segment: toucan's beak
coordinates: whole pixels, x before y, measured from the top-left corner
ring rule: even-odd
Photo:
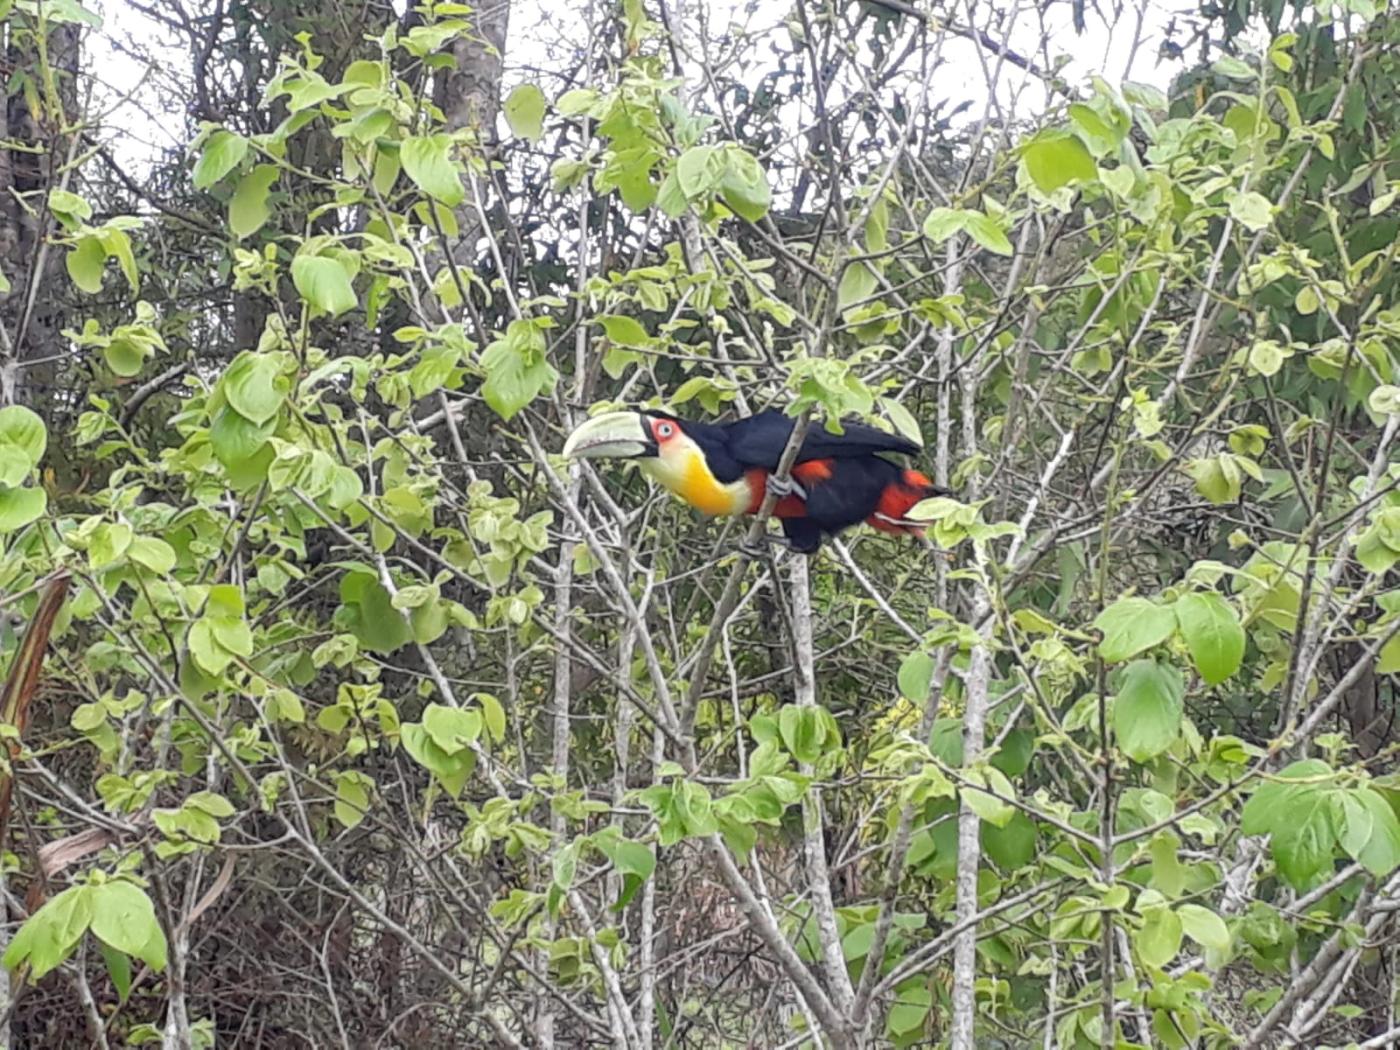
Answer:
[[[584,422],[568,437],[563,449],[563,456],[574,458],[633,458],[652,457],[658,455],[658,447],[649,431],[641,414],[633,411],[619,411],[599,415]]]

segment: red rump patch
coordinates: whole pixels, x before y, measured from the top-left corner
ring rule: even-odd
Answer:
[[[761,468],[753,468],[745,472],[745,479],[749,488],[750,500],[746,513],[757,514],[766,496],[766,482],[769,472]],[[779,519],[807,517],[807,510],[805,502],[794,494],[778,500],[773,509],[772,516]],[[812,480],[799,472],[808,465],[804,463],[794,467],[792,474],[799,482]],[[830,471],[828,467],[825,476],[830,477]],[[811,461],[818,464],[824,461]]]
[[[867,518],[867,524],[880,531],[896,534],[922,533],[922,529],[906,522],[906,516],[913,507],[939,490],[923,473],[906,469],[899,480],[887,486],[881,496],[875,512]]]
[[[833,476],[833,461],[829,459],[820,459],[802,462],[794,465],[791,475],[801,483],[811,483],[828,480]]]

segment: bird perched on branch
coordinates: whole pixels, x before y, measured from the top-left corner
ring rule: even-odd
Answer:
[[[723,425],[689,421],[655,410],[609,412],[585,421],[569,437],[562,452],[568,457],[637,459],[644,472],[691,506],[710,516],[757,514],[768,491],[776,497],[774,512],[792,549],[806,554],[816,551],[824,539],[862,521],[883,532],[921,536],[926,521],[910,520],[907,513],[925,498],[948,494],[924,475],[883,458],[880,453],[914,454],[920,450],[915,443],[863,424],[845,423],[841,435],[813,427],[806,435],[788,478],[779,479],[775,474],[795,421],[773,409]]]

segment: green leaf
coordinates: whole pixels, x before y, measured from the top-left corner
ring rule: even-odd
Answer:
[[[338,260],[324,256],[298,255],[292,262],[291,270],[294,284],[302,298],[324,313],[337,316],[356,306],[358,301],[353,290],[350,274]]]
[[[54,188],[48,193],[47,206],[50,213],[54,215],[65,228],[71,230],[90,219],[93,214],[92,206],[82,196],[61,188]]]
[[[573,882],[576,873],[579,847],[577,842],[572,842],[555,852],[551,865],[553,884],[563,890],[569,889]]]
[[[725,204],[738,215],[751,222],[757,222],[767,214],[771,205],[771,191],[766,173],[757,160],[740,147],[732,146],[727,154],[728,166],[720,186],[720,192]]]
[[[502,704],[494,695],[486,693],[476,693],[473,698],[480,705],[484,724],[492,740],[498,743],[504,741],[507,727],[506,713]]]
[[[1220,505],[1237,502],[1241,493],[1242,479],[1234,456],[1228,453],[1220,453],[1214,456],[1192,460],[1185,465],[1185,469],[1195,482],[1197,491],[1213,504]]]
[[[971,786],[964,789],[961,794],[969,809],[985,822],[999,828],[1007,826],[1016,812],[1015,807],[1006,799],[1015,797],[1014,789],[1005,775],[993,767],[988,766],[981,769],[967,769],[964,774]]]
[[[132,976],[130,958],[125,954],[111,947],[104,942],[99,941],[99,949],[114,987],[118,994],[120,1003],[125,1003],[130,991]]]
[[[219,408],[210,430],[210,445],[216,457],[231,472],[253,461],[259,452],[265,449],[273,427],[270,421],[262,425],[252,422],[227,403]],[[266,449],[267,462],[271,461],[271,449]]]
[[[1093,625],[1103,633],[1103,638],[1098,647],[1101,656],[1110,663],[1121,662],[1163,642],[1172,635],[1177,625],[1177,617],[1172,607],[1159,605],[1143,597],[1129,597],[1120,600],[1105,608],[1094,620]]]
[[[1172,898],[1179,896],[1185,887],[1186,879],[1185,869],[1179,860],[1180,840],[1176,834],[1169,830],[1165,829],[1155,834],[1148,849],[1152,860],[1152,873],[1150,885],[1163,894]]]
[[[504,419],[510,419],[543,392],[552,389],[558,374],[545,358],[541,339],[537,343],[515,331],[517,326],[531,327],[524,320],[511,323],[512,334],[491,343],[482,355],[481,366],[487,375],[481,389],[483,396],[491,408]]]
[[[214,638],[221,647],[233,655],[246,657],[251,656],[253,649],[253,642],[250,628],[244,621],[213,617],[208,619]]]
[[[25,921],[11,941],[3,957],[3,964],[12,971],[23,963],[29,963],[31,980],[37,981],[65,961],[89,927],[93,917],[92,886],[78,885],[64,890],[45,904]]]
[[[177,557],[174,548],[163,540],[153,537],[138,536],[133,539],[127,553],[131,560],[157,574],[168,574],[176,565]]]
[[[980,212],[970,211],[965,214],[964,228],[971,238],[983,248],[999,255],[1008,256],[1014,254],[1013,246],[1000,224],[993,218]]]
[[[1034,860],[1037,835],[1035,823],[1024,813],[1016,809],[1004,826],[999,827],[990,823],[983,823],[981,827],[981,842],[987,856],[1000,867],[1008,871],[1020,869]]]
[[[213,623],[209,618],[201,618],[192,624],[187,636],[187,644],[191,655],[200,669],[213,676],[220,676],[232,661],[234,655],[218,642]]]
[[[95,528],[89,540],[88,553],[89,564],[95,569],[102,568],[113,564],[123,557],[132,542],[133,532],[130,526],[123,522],[112,523],[104,522]]]
[[[439,601],[433,601],[414,609],[410,615],[410,624],[415,641],[425,645],[430,644],[440,638],[450,625],[446,604]]]
[[[459,796],[474,766],[474,753],[466,749],[455,755],[448,755],[439,749],[421,725],[414,723],[405,723],[401,728],[401,740],[406,750],[420,765],[429,770],[451,796],[455,798]]]
[[[932,994],[926,984],[915,983],[897,990],[896,999],[888,1012],[886,1024],[888,1030],[895,1035],[905,1037],[922,1030],[931,1008]],[[901,1045],[908,1045],[902,1039]]]
[[[935,665],[932,657],[922,650],[916,650],[906,656],[899,667],[897,678],[900,694],[918,705],[928,700]]]
[[[962,766],[964,758],[964,734],[961,719],[944,717],[936,720],[930,735],[929,746],[934,755],[947,766],[954,768]]]
[[[1374,512],[1367,529],[1358,537],[1355,550],[1357,559],[1364,568],[1375,574],[1385,573],[1400,560],[1400,508],[1386,508]]]
[[[46,427],[41,417],[30,409],[20,405],[11,405],[0,410],[0,443],[17,451],[30,469],[37,466],[45,453],[47,446],[47,434]]]
[[[1400,634],[1397,634],[1382,646],[1377,655],[1376,672],[1384,674],[1391,674],[1400,673]]]
[[[1173,666],[1144,658],[1131,664],[1123,671],[1121,682],[1113,706],[1114,729],[1119,745],[1128,756],[1139,762],[1145,762],[1171,747],[1178,737],[1183,713],[1184,684],[1180,672]]]
[[[89,294],[95,294],[101,291],[107,255],[106,250],[100,238],[95,235],[84,235],[68,252],[64,261],[70,277],[81,290]]]
[[[35,521],[44,514],[47,507],[47,495],[44,489],[36,487],[13,488],[0,486],[0,533],[15,531]]]
[[[1245,649],[1245,634],[1235,609],[1216,592],[1193,592],[1181,596],[1174,605],[1178,625],[1195,667],[1205,683],[1216,685],[1234,675],[1241,665]]]
[[[0,440],[0,484],[7,487],[20,485],[28,479],[33,468],[26,455],[12,445]]]
[[[452,139],[444,133],[430,136],[412,136],[404,140],[399,151],[404,171],[423,192],[450,208],[455,207],[464,201],[466,195],[456,166],[451,158]]]
[[[1353,802],[1370,815],[1370,832],[1364,842],[1348,844],[1347,837],[1342,840],[1343,848],[1377,878],[1385,878],[1400,865],[1400,823],[1394,810],[1382,795],[1369,788],[1361,787],[1342,797]],[[1352,809],[1346,808],[1347,819],[1350,824]]]
[[[675,173],[681,190],[687,200],[692,200],[712,190],[722,178],[727,167],[721,154],[712,146],[693,146],[682,154],[677,163]]]
[[[1268,834],[1286,825],[1291,819],[1291,813],[1299,795],[1319,789],[1317,784],[1300,782],[1332,777],[1332,769],[1321,759],[1307,759],[1292,763],[1258,788],[1243,807],[1241,818],[1241,832],[1246,835]]]
[[[603,326],[610,342],[621,346],[646,348],[650,346],[652,342],[644,327],[634,318],[618,315],[601,315],[595,319]]]
[[[1355,859],[1370,839],[1373,831],[1374,821],[1373,814],[1353,791],[1343,791],[1334,793],[1333,797],[1340,809],[1340,822],[1337,826],[1337,836],[1339,844],[1345,851]]]
[[[650,847],[625,839],[608,837],[596,841],[597,847],[612,863],[617,871],[623,875],[623,887],[618,899],[613,906],[614,910],[619,910],[627,905],[637,890],[655,870],[656,859]]]
[[[843,309],[853,304],[869,298],[878,288],[878,276],[865,262],[852,261],[843,270],[838,289],[838,306]]]
[[[93,900],[91,928],[94,935],[113,948],[141,959],[157,971],[163,970],[166,962],[166,940],[156,917],[152,902],[144,890],[127,881],[111,881],[90,888]]]
[[[993,766],[1009,777],[1018,776],[1028,768],[1035,746],[1035,735],[1029,731],[1024,729],[1015,729],[1007,733],[996,753],[991,756],[990,761]]]
[[[1042,193],[1049,194],[1075,181],[1094,181],[1097,176],[1097,168],[1090,152],[1078,137],[1066,131],[1043,131],[1026,144],[1022,152],[1022,159],[1028,175]]]
[[[150,348],[132,340],[114,338],[103,350],[104,361],[114,374],[124,379],[139,375]]]
[[[872,923],[864,923],[851,929],[841,940],[841,948],[844,959],[849,962],[865,958],[868,954],[873,942],[873,938],[876,926]]]
[[[1205,948],[1222,953],[1229,951],[1232,941],[1230,933],[1224,921],[1213,911],[1197,904],[1181,904],[1176,911],[1185,934]]]
[[[893,398],[880,398],[880,403],[889,421],[893,424],[896,431],[903,437],[917,445],[923,448],[924,442],[922,431],[918,421],[910,411]]]
[[[1182,920],[1168,906],[1161,905],[1145,909],[1143,916],[1143,927],[1134,933],[1133,942],[1140,958],[1145,965],[1156,968],[1163,968],[1176,956],[1181,947],[1183,928]]]
[[[784,706],[779,713],[779,731],[785,747],[800,762],[811,764],[816,762],[825,751],[826,729],[819,712],[809,708],[805,709],[790,704]]]
[[[941,243],[964,229],[968,213],[957,209],[940,207],[934,209],[926,218],[922,227],[923,234],[936,243]]]
[[[1087,104],[1077,102],[1071,104],[1068,109],[1068,115],[1077,132],[1095,156],[1101,157],[1116,149],[1123,137],[1123,133],[1113,126],[1097,111]]]
[[[1304,890],[1332,871],[1336,834],[1330,790],[1310,785],[1295,796],[1287,818],[1271,835],[1270,850],[1280,874],[1298,891]]]
[[[373,652],[390,653],[413,641],[410,626],[399,611],[393,608],[391,596],[375,577],[367,572],[351,571],[343,577],[339,586],[345,625],[356,637],[363,647]]]
[[[543,131],[543,121],[546,108],[546,99],[540,88],[533,84],[526,83],[516,86],[510,93],[505,101],[503,108],[506,119],[513,133],[532,142],[536,142],[541,138]]]
[[[561,95],[556,102],[556,108],[559,114],[566,117],[578,116],[588,111],[599,99],[599,92],[595,89],[589,88],[571,89]]]
[[[109,227],[101,231],[100,238],[106,255],[117,260],[130,289],[133,293],[137,292],[139,285],[139,275],[129,236],[123,229]]]
[[[1257,78],[1258,74],[1245,62],[1238,58],[1226,55],[1216,60],[1212,66],[1212,71],[1231,79],[1242,80],[1252,80]]]
[[[1272,221],[1273,207],[1268,199],[1256,191],[1247,191],[1233,195],[1229,203],[1230,213],[1234,219],[1253,232],[1267,228]]]
[[[356,771],[341,771],[336,776],[336,798],[333,808],[336,819],[346,828],[356,828],[364,819],[370,806],[370,792],[373,782],[369,777]]]
[[[248,150],[248,140],[242,136],[224,129],[218,129],[206,140],[203,150],[193,172],[193,184],[196,189],[206,189],[221,180],[242,161]]]
[[[718,829],[718,823],[713,813],[710,793],[701,785],[691,781],[677,781],[674,787],[673,805],[677,816],[685,830],[686,836],[699,837],[714,834]]]
[[[1375,388],[1368,397],[1367,402],[1368,408],[1378,415],[1400,415],[1400,386],[1384,384]]]
[[[1252,344],[1247,352],[1246,359],[1251,370],[1263,376],[1272,376],[1278,373],[1286,359],[1291,356],[1291,352],[1275,340],[1258,340]]]
[[[232,232],[240,239],[246,238],[261,228],[270,216],[268,198],[271,187],[278,177],[278,167],[270,164],[259,164],[241,178],[229,202],[229,225]]]
[[[295,78],[283,81],[281,90],[278,94],[285,94],[287,98],[286,104],[289,112],[295,114],[328,101],[337,97],[353,87],[352,83],[331,84],[318,74],[306,69],[298,69]]]
[[[688,201],[675,171],[673,169],[663,180],[657,191],[656,202],[664,214],[673,219],[678,217],[685,212],[688,206]]]
[[[650,876],[654,870],[656,862],[655,856],[650,847],[643,844],[625,839],[605,839],[598,842],[599,849],[608,857],[619,871],[637,874],[644,878]]]
[[[472,746],[480,735],[483,721],[480,713],[433,703],[425,707],[422,717],[422,726],[437,747],[447,754],[453,755]]]
[[[291,388],[291,380],[284,372],[284,359],[280,354],[250,351],[245,351],[232,362],[224,375],[221,386],[228,404],[242,417],[259,428],[275,417]]]

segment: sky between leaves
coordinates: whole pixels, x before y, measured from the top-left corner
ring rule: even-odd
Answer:
[[[88,41],[89,68],[97,81],[105,134],[118,156],[139,170],[164,150],[182,147],[188,138],[178,100],[171,96],[158,69],[152,70],[142,54],[156,56],[172,70],[188,70],[188,44],[125,0],[88,0],[86,6],[102,15],[103,25]],[[1116,84],[1128,79],[1165,89],[1181,65],[1159,58],[1160,45],[1174,16],[1193,10],[1193,5],[1152,0],[1120,0],[1087,6],[1085,34],[1074,34],[1070,3],[1053,4],[1044,13],[1038,0],[999,2],[1012,19],[1010,46],[1050,69],[1063,60],[1065,78],[1075,84],[1097,74]],[[514,0],[507,46],[507,86],[533,79],[551,99],[574,85],[563,81],[562,71],[572,67],[564,57],[577,46],[577,10],[572,2],[560,4],[544,0]],[[682,6],[688,17],[703,19],[711,33],[734,28],[750,34],[785,34],[793,0],[689,0]],[[964,39],[952,38],[944,46],[945,64],[935,72],[935,94],[970,102],[962,117],[969,122],[981,118],[988,100],[984,66],[988,54]],[[1042,84],[1009,66],[999,80],[996,102],[1003,110],[1025,119],[1043,111],[1052,100]],[[971,1],[946,3],[967,22]],[[401,12],[409,0],[392,0],[395,10]]]

